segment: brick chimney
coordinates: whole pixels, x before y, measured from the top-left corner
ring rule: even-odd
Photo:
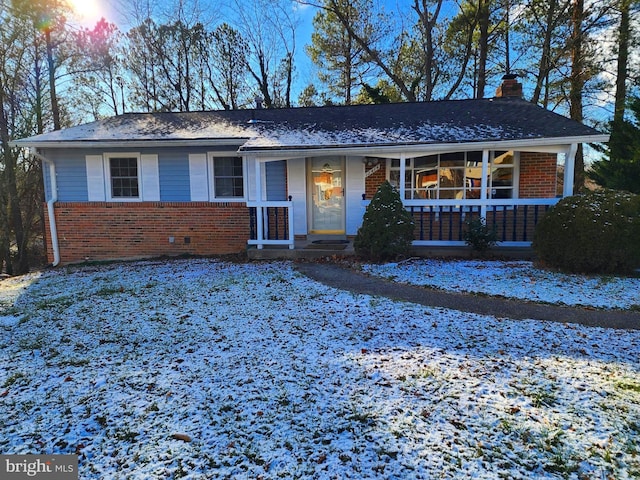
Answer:
[[[522,84],[517,81],[517,75],[513,74],[507,74],[502,77],[503,82],[496,90],[495,97],[513,97],[522,98],[523,92],[522,88]]]

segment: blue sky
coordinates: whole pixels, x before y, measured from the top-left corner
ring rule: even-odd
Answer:
[[[102,17],[117,25],[125,32],[130,26],[126,12],[131,3],[126,0],[66,0],[76,13],[77,18],[71,19],[72,23],[78,23],[85,28],[92,28]],[[299,23],[296,33],[296,79],[293,98],[295,99],[305,86],[309,84],[316,77],[314,69],[305,52],[305,46],[311,42],[312,20],[316,10],[312,7],[296,5],[292,1],[292,6],[296,6]],[[220,7],[210,0],[201,0],[199,4],[201,8],[221,21],[228,21],[232,24],[232,19],[228,17],[229,13],[219,13]],[[154,8],[160,8],[163,3],[170,4],[177,3],[174,1],[161,0],[161,2],[154,2]],[[216,5],[208,9],[208,4]]]

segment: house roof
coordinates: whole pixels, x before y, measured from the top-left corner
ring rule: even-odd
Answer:
[[[241,151],[354,147],[378,147],[403,145],[499,142],[526,140],[534,144],[551,140],[557,143],[596,142],[607,141],[607,136],[589,127],[518,98],[492,98],[488,99],[461,100],[371,105],[339,106],[174,113],[130,113],[86,124],[15,141],[14,145],[41,147],[124,146],[141,143],[176,144],[218,144],[237,145]]]

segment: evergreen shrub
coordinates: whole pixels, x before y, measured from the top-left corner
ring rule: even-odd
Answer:
[[[387,180],[380,186],[367,208],[363,217],[363,222],[354,241],[354,249],[358,255],[374,261],[381,261],[409,255],[414,233],[414,220],[410,213],[404,208],[399,194]]]
[[[546,266],[574,273],[629,273],[640,266],[640,196],[625,192],[609,190],[600,190],[562,199],[546,213],[537,226],[534,236],[533,247],[538,259]]]
[[[497,239],[498,237],[496,225],[489,227],[483,218],[479,217],[466,222],[466,230],[463,233],[463,238],[466,244],[481,255],[485,255],[485,252],[497,244]]]

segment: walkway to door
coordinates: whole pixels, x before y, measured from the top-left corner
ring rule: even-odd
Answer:
[[[589,309],[548,305],[500,298],[446,292],[398,283],[360,273],[352,268],[335,263],[303,262],[296,263],[297,270],[315,280],[333,287],[354,292],[376,296],[384,296],[392,299],[420,304],[432,307],[440,307],[509,319],[529,319],[578,324],[594,327],[640,330],[640,312]]]

